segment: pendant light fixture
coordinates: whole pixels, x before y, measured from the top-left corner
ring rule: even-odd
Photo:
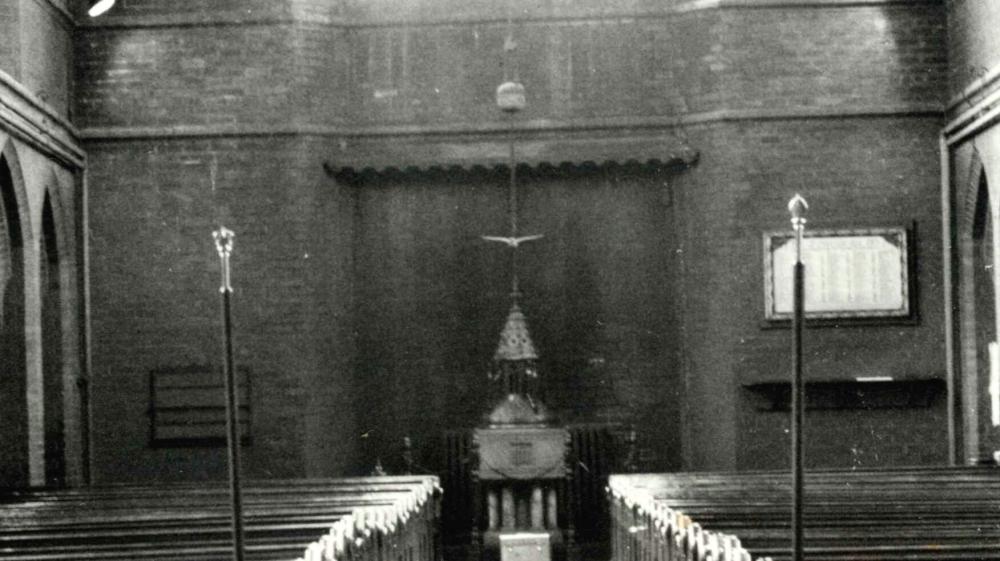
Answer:
[[[97,17],[108,11],[115,4],[115,0],[88,0],[89,8],[87,13],[91,17]]]

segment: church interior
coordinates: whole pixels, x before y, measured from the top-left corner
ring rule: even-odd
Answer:
[[[1000,239],[1000,2],[972,0],[0,0],[0,561],[56,559],[387,561],[557,561],[999,559],[1000,363],[996,260]]]

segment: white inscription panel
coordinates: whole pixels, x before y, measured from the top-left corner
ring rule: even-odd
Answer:
[[[909,300],[906,230],[900,228],[892,229],[807,232],[802,244],[802,261],[805,267],[805,295],[804,310],[807,317],[897,317],[910,315]],[[770,319],[783,319],[791,317],[793,310],[793,267],[795,259],[795,242],[790,231],[765,235],[765,259],[766,317]]]

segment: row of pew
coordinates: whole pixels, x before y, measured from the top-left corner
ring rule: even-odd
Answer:
[[[219,561],[233,559],[232,506],[228,487],[221,483],[154,485],[117,485],[74,489],[14,491],[0,494],[0,561],[114,561],[133,560],[156,561]],[[437,476],[384,476],[358,478],[249,481],[242,490],[245,559],[257,561],[437,561],[437,520],[439,516],[440,487]]]
[[[823,470],[807,472],[804,480],[803,503],[804,558],[810,561],[849,561],[1000,560],[1000,468],[927,468],[882,470]],[[608,488],[612,522],[612,561],[783,561],[791,558],[791,477],[789,472],[635,474],[610,476]]]

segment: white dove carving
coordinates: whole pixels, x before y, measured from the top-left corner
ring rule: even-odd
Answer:
[[[539,234],[537,235],[532,235],[517,237],[486,236],[481,236],[483,240],[490,241],[501,242],[511,247],[516,248],[522,243],[539,239],[545,235]]]

